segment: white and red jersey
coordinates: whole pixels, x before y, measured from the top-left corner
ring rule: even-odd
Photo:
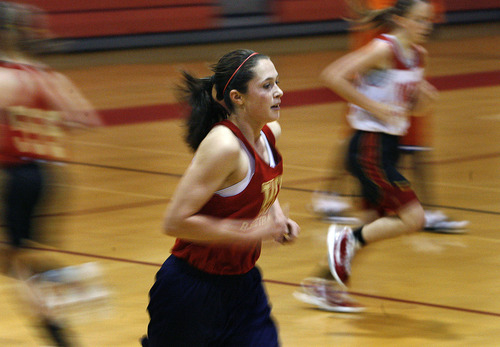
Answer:
[[[2,101],[2,106],[0,110],[0,163],[4,165],[14,165],[38,159],[49,160],[62,160],[66,158],[66,152],[62,142],[63,133],[61,113],[55,110],[45,91],[46,85],[42,80],[52,73],[50,69],[12,62],[0,61],[0,72],[5,81],[17,81],[10,84],[9,97]]]
[[[249,174],[243,181],[231,187],[216,192],[198,213],[221,218],[242,219],[251,220],[255,223],[263,223],[269,216],[268,211],[276,200],[281,187],[283,167],[282,158],[275,146],[275,138],[270,128],[266,126],[262,129],[261,134],[265,140],[268,154],[271,159],[269,164],[263,160],[237,127],[230,121],[226,120],[216,124],[228,127],[238,138],[243,148],[249,156],[250,162]],[[260,241],[251,244],[247,243],[243,245],[233,244],[229,245],[225,244],[197,243],[177,238],[172,250],[172,254],[187,261],[191,265],[199,269],[212,274],[228,275],[241,274],[245,273],[252,269],[260,255],[261,247]],[[250,228],[251,224],[245,227]]]
[[[377,40],[382,40],[388,43],[392,50],[393,62],[392,67],[385,69],[373,69],[358,77],[357,82],[357,87],[358,91],[370,98],[379,102],[392,105],[401,108],[402,114],[406,114],[411,108],[416,89],[424,77],[423,56],[422,49],[418,46],[413,46],[409,55],[403,55],[403,49],[395,36],[384,34],[374,39]],[[405,135],[409,126],[409,118],[404,116],[399,116],[390,122],[384,122],[374,116],[367,111],[356,105],[351,104],[349,113],[347,117],[349,123],[354,129],[372,132],[380,132],[400,136]]]

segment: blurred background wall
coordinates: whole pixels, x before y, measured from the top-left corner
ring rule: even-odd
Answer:
[[[345,15],[344,0],[84,0],[73,1],[61,0],[27,0],[19,2],[31,4],[41,8],[47,12],[50,27],[56,39],[65,42],[63,50],[67,52],[92,51],[206,43],[228,41],[339,33],[347,31],[347,23],[341,19]],[[446,11],[445,25],[461,23],[494,22],[500,21],[500,2],[496,0],[443,0]]]

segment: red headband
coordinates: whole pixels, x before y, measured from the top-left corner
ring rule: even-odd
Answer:
[[[246,62],[247,61],[253,56],[258,54],[260,53],[255,52],[251,54],[238,66],[238,67],[229,79],[225,86],[223,90],[223,96],[224,94],[226,89],[233,78],[239,70]]]

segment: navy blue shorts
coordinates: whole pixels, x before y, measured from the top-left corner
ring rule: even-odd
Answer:
[[[3,200],[4,206],[3,216],[9,238],[10,244],[15,247],[20,247],[26,239],[40,241],[40,232],[34,233],[33,220],[35,210],[39,203],[44,185],[44,176],[41,168],[39,164],[34,162],[13,166],[7,166],[3,168],[6,175]]]
[[[388,134],[373,132],[357,131],[353,136],[349,144],[348,163],[349,170],[361,182],[362,192],[366,208],[375,209],[382,215],[395,212],[408,203],[418,199],[409,182],[397,169],[397,164],[400,152],[398,146],[400,137]]]
[[[150,301],[148,307],[150,322],[148,326],[148,337],[143,342],[143,346],[161,347],[174,346],[203,346],[274,347],[279,346],[277,328],[270,314],[271,310],[262,282],[262,277],[257,267],[242,275],[212,275],[196,269],[183,260],[171,255],[157,273],[155,282],[149,293]]]

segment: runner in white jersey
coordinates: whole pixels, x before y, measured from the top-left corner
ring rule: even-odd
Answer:
[[[396,36],[384,34],[375,39],[385,42],[390,46],[393,56],[393,66],[386,69],[382,69],[378,68],[370,70],[366,73],[358,78],[356,82],[358,91],[367,97],[381,103],[392,105],[396,108],[396,114],[387,121],[383,121],[364,109],[354,104],[350,104],[350,111],[348,115],[348,121],[352,128],[359,130],[374,132],[380,132],[400,136],[405,135],[409,126],[409,120],[406,115],[406,111],[412,108],[414,92],[423,79],[423,53],[417,46],[411,47],[408,52],[408,56],[404,56],[403,49]]]
[[[332,163],[333,169],[323,188],[312,193],[310,206],[311,211],[326,221],[350,224],[360,224],[359,218],[353,215],[354,209],[346,183],[344,179],[347,173],[345,165],[345,153],[347,149],[347,139],[354,129],[365,129],[364,125],[357,124],[355,119],[352,130],[340,129],[339,136],[335,140],[336,146]],[[429,118],[432,112],[417,116],[411,115],[409,120],[410,124],[406,133],[400,140],[399,147],[402,154],[409,162],[412,167],[412,174],[419,198],[429,204],[434,200],[432,187],[425,184],[432,174],[432,168],[427,165],[420,165],[432,152]],[[394,29],[389,25],[378,25],[385,24],[380,21],[367,21],[363,14],[367,13],[374,18],[381,18],[388,13],[382,10],[387,8],[392,11],[391,5],[396,5],[403,9],[406,3],[393,0],[364,0],[362,9],[359,1],[346,1],[348,6],[355,13],[361,14],[360,20],[353,20],[350,27],[350,49],[353,51],[365,45],[375,38]],[[425,211],[425,227],[422,231],[452,234],[466,233],[468,221],[454,221],[444,213],[429,206]],[[434,7],[433,23],[441,23],[444,19],[444,8],[443,0],[429,0]],[[373,95],[375,97],[380,93],[385,96],[398,95],[389,91],[386,92],[377,88]],[[397,54],[404,66],[417,62]],[[375,79],[365,78],[370,86],[374,80],[378,88],[379,75],[375,73]],[[371,125],[369,130],[379,131],[379,123]],[[342,128],[349,126],[347,118],[342,117]],[[389,89],[389,84],[382,84]],[[390,132],[397,129],[386,129]],[[367,118],[361,117],[362,122]]]
[[[321,75],[327,86],[344,98],[352,105],[347,119],[355,131],[350,141],[347,161],[350,172],[357,178],[361,186],[364,205],[368,219],[367,223],[354,230],[334,224],[330,228],[327,239],[330,269],[334,278],[343,286],[350,276],[350,264],[355,251],[366,244],[420,230],[424,224],[424,211],[410,184],[396,167],[399,154],[399,140],[407,131],[409,124],[408,115],[424,110],[437,96],[437,90],[424,79],[424,70],[426,51],[420,44],[425,42],[432,28],[433,8],[426,0],[398,0],[393,7],[378,11],[361,11],[360,21],[377,25],[391,25],[387,34],[379,36],[363,47],[346,55],[328,66]]]

